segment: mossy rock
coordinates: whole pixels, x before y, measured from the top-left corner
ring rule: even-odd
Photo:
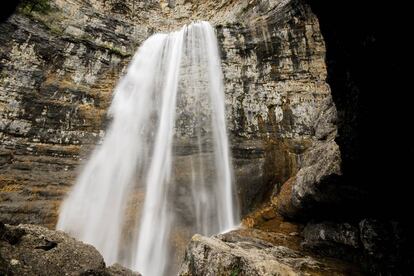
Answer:
[[[19,8],[22,13],[27,14],[31,14],[32,12],[36,12],[45,14],[49,12],[51,9],[50,0],[22,0]]]

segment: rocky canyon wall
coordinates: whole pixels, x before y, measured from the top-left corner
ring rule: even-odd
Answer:
[[[285,181],[296,182],[294,193],[285,203],[287,209],[302,208],[300,199],[314,193],[314,186],[323,176],[340,173],[340,153],[334,141],[336,112],[326,80],[325,47],[317,20],[308,6],[299,1],[224,1],[219,5],[208,1],[201,4],[187,1],[171,3],[154,1],[64,1],[54,0],[47,8],[41,9],[23,6],[1,26],[1,176],[0,211],[2,220],[12,223],[37,223],[54,226],[59,204],[73,183],[79,168],[94,146],[104,135],[107,108],[110,102],[113,89],[137,47],[153,32],[173,30],[193,20],[204,19],[216,24],[220,45],[225,82],[227,117],[234,159],[236,182],[244,215],[258,206],[273,193],[277,194]]]
[[[226,116],[232,149],[235,179],[243,216],[268,203],[261,219],[271,224],[267,219],[279,216],[304,223],[289,231],[301,231],[302,247],[294,249],[343,258],[362,264],[370,273],[400,273],[412,263],[411,229],[408,225],[410,195],[407,181],[412,163],[404,161],[413,151],[407,130],[411,124],[410,102],[404,80],[410,79],[405,68],[409,43],[399,42],[406,38],[407,15],[400,15],[403,9],[397,5],[381,5],[374,1],[341,3],[313,0],[239,0],[223,1],[109,0],[103,1],[51,0],[45,5],[22,4],[13,15],[0,24],[0,220],[9,223],[35,223],[54,227],[60,202],[74,183],[77,173],[95,145],[102,139],[107,121],[106,112],[115,86],[139,45],[154,32],[176,30],[193,20],[209,20],[216,28],[220,46],[225,84]],[[242,240],[238,256],[229,256],[238,262],[245,253],[245,238],[230,234],[213,241],[196,236],[191,242],[187,257],[203,258],[202,244],[213,244],[212,260],[221,260],[223,243]],[[246,239],[262,251],[264,245],[256,240],[256,234]],[[202,269],[204,261],[200,259],[200,267],[184,267],[185,273],[193,273],[191,269]],[[177,153],[185,157],[189,154],[186,150]],[[272,249],[278,243],[264,246]],[[283,258],[293,254],[282,252]]]

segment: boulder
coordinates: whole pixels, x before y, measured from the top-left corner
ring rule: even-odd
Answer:
[[[339,262],[317,258],[311,255],[289,248],[285,242],[290,237],[278,233],[264,232],[259,230],[247,229],[241,229],[218,235],[209,238],[197,234],[193,236],[187,248],[184,261],[181,266],[179,273],[180,276],[201,275],[359,275],[359,271],[353,267],[347,266]]]
[[[50,230],[44,227],[35,225],[25,225],[11,226],[0,223],[0,275],[106,275],[121,275],[136,276],[141,275],[117,265],[107,268],[103,258],[97,250],[92,246],[76,240],[63,232]]]

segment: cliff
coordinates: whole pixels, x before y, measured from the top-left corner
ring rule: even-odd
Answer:
[[[113,88],[138,45],[153,32],[170,29],[198,18],[206,18],[216,24],[222,52],[228,124],[230,129],[236,174],[244,215],[262,202],[272,192],[276,192],[285,181],[300,171],[307,174],[303,168],[311,166],[317,160],[311,160],[315,154],[326,152],[326,158],[336,163],[316,178],[339,172],[339,151],[334,141],[336,111],[326,82],[325,51],[317,20],[308,7],[297,2],[225,3],[216,14],[213,8],[193,3],[175,3],[173,10],[163,3],[141,2],[109,3],[73,1],[69,2],[52,1],[48,10],[29,11],[23,7],[2,26],[2,76],[1,80],[2,104],[2,168],[2,199],[1,210],[2,218],[10,222],[40,223],[53,226],[59,202],[73,182],[78,166],[94,144],[104,135],[105,111],[110,101]]]
[[[113,89],[138,46],[154,32],[176,30],[182,25],[197,19],[208,20],[215,25],[219,39],[225,83],[226,117],[230,135],[237,188],[245,224],[256,227],[269,226],[282,216],[299,224],[304,249],[367,264],[366,271],[399,271],[401,264],[396,265],[408,246],[408,226],[401,222],[407,200],[405,185],[399,184],[398,189],[389,189],[381,183],[404,183],[411,164],[401,161],[403,156],[413,151],[410,142],[403,145],[404,151],[396,148],[403,139],[397,133],[408,125],[408,100],[399,100],[396,107],[377,91],[405,91],[399,79],[404,75],[401,66],[403,51],[388,37],[381,34],[400,29],[403,23],[393,21],[388,25],[366,24],[365,16],[374,8],[376,23],[384,12],[381,5],[352,3],[336,7],[319,1],[292,0],[172,1],[139,0],[113,1],[49,0],[47,5],[31,6],[25,2],[0,28],[0,220],[10,223],[35,223],[51,227],[55,225],[60,202],[73,184],[78,171],[94,146],[103,138],[107,121],[106,114]],[[377,138],[385,146],[378,148],[371,142]],[[381,59],[385,52],[399,57]],[[322,230],[331,234],[327,236],[317,235]],[[191,255],[195,240],[186,253]],[[350,241],[349,231],[358,242]],[[341,18],[341,7],[347,16]],[[376,265],[390,261],[391,265]]]

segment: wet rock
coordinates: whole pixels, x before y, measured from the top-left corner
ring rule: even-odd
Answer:
[[[11,226],[0,223],[0,274],[3,275],[132,275],[140,275],[118,265],[106,268],[103,258],[93,246],[85,244],[70,237],[66,234],[62,232],[49,230],[43,227],[34,225],[25,225]]]

